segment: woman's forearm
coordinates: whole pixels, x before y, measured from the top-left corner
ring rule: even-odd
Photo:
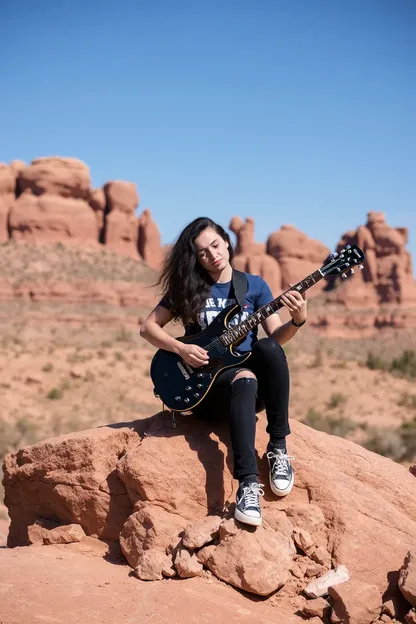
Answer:
[[[290,339],[294,337],[300,328],[293,325],[292,321],[290,320],[277,328],[273,333],[272,336],[280,345],[287,343]]]

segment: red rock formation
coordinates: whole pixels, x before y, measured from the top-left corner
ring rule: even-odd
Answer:
[[[235,249],[236,255],[243,254],[248,254],[253,255],[264,254],[266,251],[264,243],[257,243],[254,239],[254,220],[251,216],[246,218],[244,223],[239,216],[235,216],[230,220],[229,229],[236,235],[237,241]]]
[[[161,244],[161,239],[158,227],[153,220],[151,213],[149,209],[145,209],[139,219],[138,250],[141,256],[148,265],[155,269],[160,269],[165,254]]]
[[[365,289],[370,292],[373,304],[393,304],[416,305],[416,287],[413,277],[411,255],[405,248],[408,240],[408,228],[393,228],[387,224],[383,213],[369,212],[366,226],[360,226],[354,231],[350,231],[344,234],[337,248],[338,251],[348,243],[354,243],[364,250],[366,257],[362,278],[358,287],[362,295]],[[343,289],[343,294],[339,293],[338,300],[350,298],[352,288]],[[355,292],[355,298],[358,302],[359,295]],[[353,285],[358,285],[356,278]]]
[[[89,168],[80,160],[73,158],[51,157],[46,157],[33,160],[30,166],[21,169],[18,178],[18,186],[19,194],[29,190],[35,195],[41,195],[47,193],[64,197],[69,197],[87,200],[89,196],[90,180]]]
[[[282,274],[282,286],[284,289],[288,288],[290,283],[293,284],[307,276],[320,267],[330,251],[324,244],[311,238],[291,225],[283,225],[280,230],[273,233],[268,237],[266,248],[268,253],[277,260],[280,266]],[[310,296],[316,296],[325,285],[323,282],[319,282],[310,292]]]
[[[99,234],[99,238],[100,242],[104,243],[104,237],[106,209],[107,203],[105,193],[103,188],[99,188],[91,190],[90,195],[89,204],[94,211],[96,217]]]
[[[9,221],[9,228],[13,239],[19,242],[29,242],[33,243],[46,242],[81,243],[96,244],[98,240],[98,229],[96,220],[93,212],[85,200],[48,194],[37,196],[25,192],[15,202],[10,210]]]
[[[0,242],[4,242],[8,240],[9,236],[8,231],[8,217],[10,209],[15,199],[15,195],[16,179],[17,175],[11,166],[7,166],[6,164],[0,163]]]
[[[268,284],[274,296],[278,296],[282,289],[282,280],[280,267],[276,260],[265,253],[265,243],[256,243],[254,239],[254,218],[248,217],[244,223],[239,216],[234,216],[229,225],[229,229],[236,234],[237,241],[233,265],[238,270],[245,271],[256,275],[260,275]]]
[[[106,207],[105,230],[104,242],[106,246],[120,254],[135,258],[139,257],[137,248],[138,240],[138,220],[135,211],[139,203],[139,198],[135,184],[130,182],[120,181],[112,181],[105,184],[103,188],[106,199]]]

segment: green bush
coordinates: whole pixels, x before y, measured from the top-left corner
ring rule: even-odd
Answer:
[[[345,404],[347,401],[347,397],[341,393],[337,392],[338,393],[333,393],[330,398],[328,404],[328,408],[332,409],[340,406]]]
[[[399,429],[400,434],[404,445],[406,449],[404,454],[402,458],[404,460],[412,460],[416,455],[416,417],[412,421],[406,422],[401,425]]]
[[[369,352],[366,362],[367,367],[373,370],[386,370],[394,374],[409,378],[410,379],[416,379],[416,351],[412,350],[405,350],[399,358],[394,358],[390,363],[384,360],[379,356]]]
[[[348,418],[342,417],[340,418],[328,417],[317,412],[314,408],[310,408],[307,413],[305,419],[301,422],[313,428],[323,432],[341,437],[347,437],[352,432],[356,430],[359,425],[355,422]]]
[[[390,366],[390,370],[411,379],[416,379],[416,352],[413,350],[405,350],[400,357],[393,359]]]
[[[366,366],[372,370],[387,370],[389,367],[388,363],[383,360],[380,356],[375,355],[371,352],[369,352],[367,358],[366,362]]]
[[[38,438],[38,432],[37,424],[25,417],[21,417],[15,422],[9,422],[0,420],[0,463],[6,454],[16,450],[22,446],[36,442]]]
[[[406,448],[399,431],[394,430],[371,428],[368,433],[368,438],[361,444],[366,448],[383,456],[388,457],[396,461],[400,461],[404,456],[406,452]]]
[[[62,398],[63,396],[63,391],[59,388],[54,387],[48,392],[47,397],[48,399],[53,400],[57,400]]]
[[[404,392],[401,396],[398,402],[398,405],[414,409],[416,409],[416,395],[410,395],[406,392]]]

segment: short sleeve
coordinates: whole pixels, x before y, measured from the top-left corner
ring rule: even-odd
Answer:
[[[167,297],[165,296],[158,302],[157,306],[160,306],[165,308],[169,310],[170,310],[170,308],[167,302]]]
[[[256,302],[256,310],[270,303],[274,298],[270,288],[263,278],[258,277],[258,284]]]

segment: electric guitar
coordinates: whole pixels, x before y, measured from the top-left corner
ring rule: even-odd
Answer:
[[[251,330],[284,305],[280,302],[283,294],[255,312],[239,324],[231,327],[228,322],[242,310],[238,304],[232,304],[219,313],[206,329],[197,335],[185,336],[177,339],[185,343],[197,344],[208,352],[209,364],[194,369],[178,355],[161,349],[157,351],[152,360],[150,373],[154,386],[154,394],[171,410],[177,412],[190,411],[204,399],[218,374],[226,368],[238,366],[250,356],[251,352],[238,354],[234,349]],[[322,267],[289,289],[303,293],[323,278],[340,274],[347,278],[347,271],[353,273],[356,265],[361,269],[365,256],[361,249],[354,245],[348,245],[338,254],[331,254]]]

